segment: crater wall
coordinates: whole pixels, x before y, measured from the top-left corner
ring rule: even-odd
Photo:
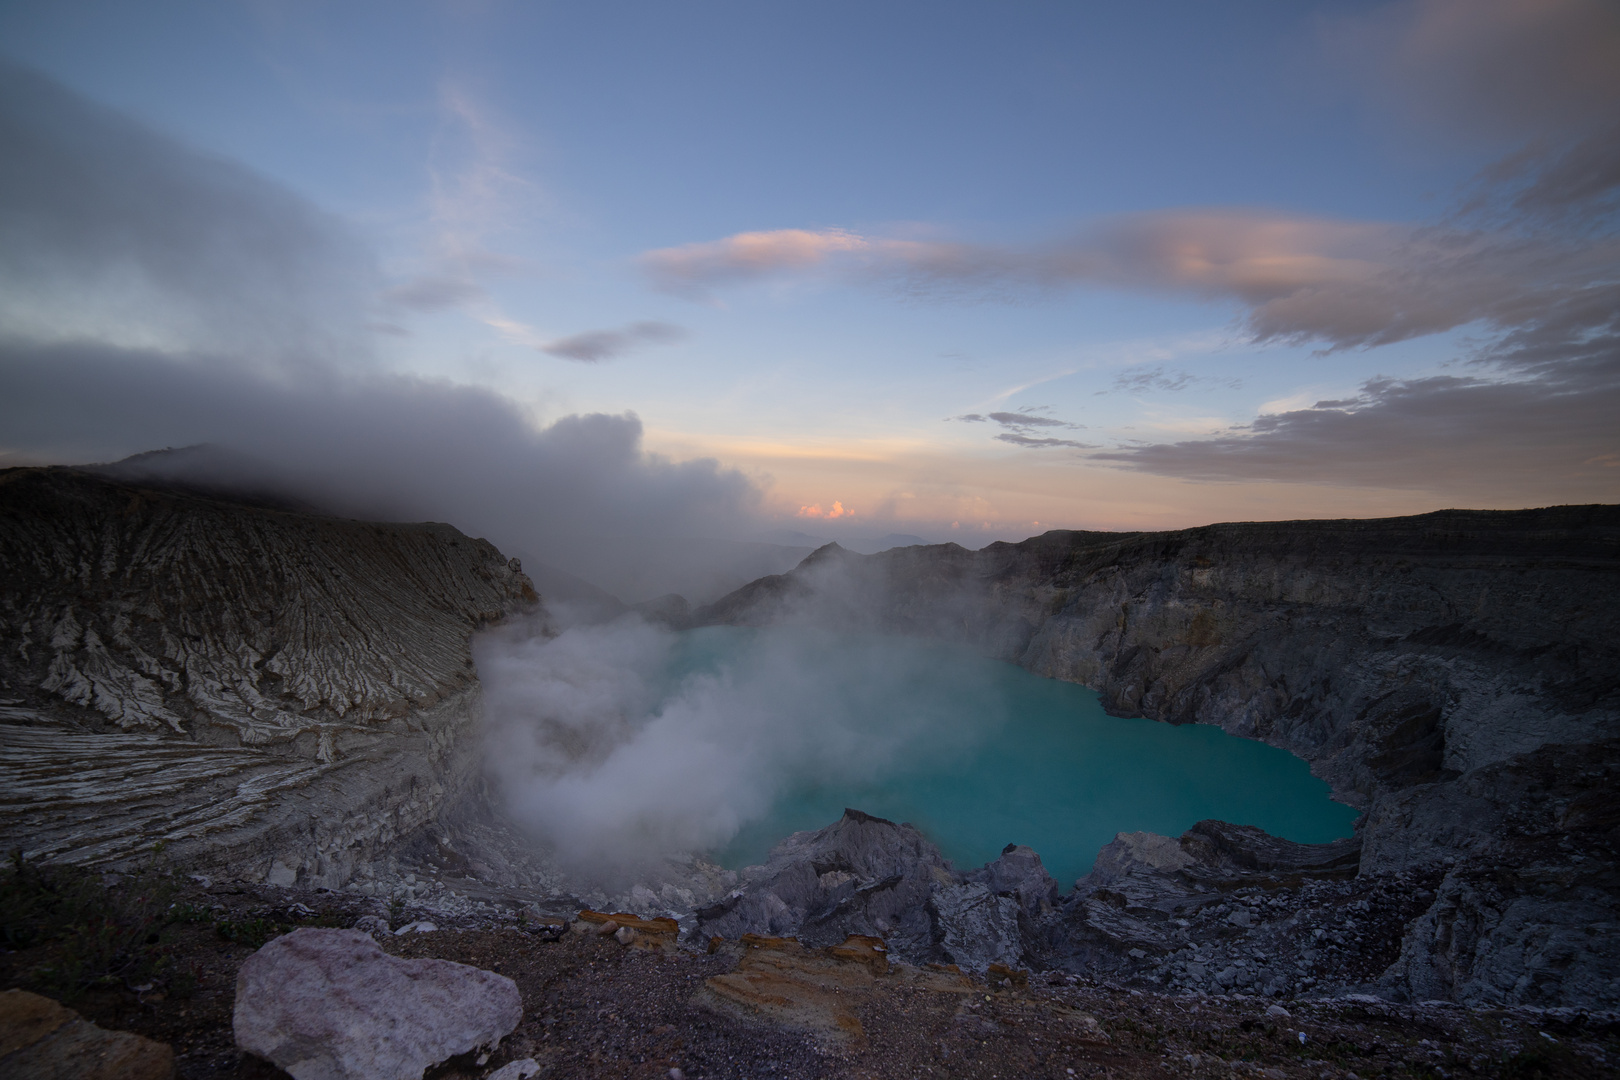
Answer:
[[[1620,881],[1614,857],[1620,829],[1620,591],[1620,506],[1577,506],[1521,511],[1450,511],[1398,519],[1226,524],[1168,533],[1054,532],[1017,544],[918,546],[862,557],[829,545],[788,575],[762,579],[696,613],[696,621],[756,624],[803,616],[957,641],[1039,673],[1093,687],[1109,711],[1175,723],[1204,722],[1291,750],[1360,810],[1363,875],[1435,868],[1445,875],[1432,905],[1409,925],[1401,957],[1385,974],[1389,985],[1414,996],[1551,1004],[1612,998],[1620,969]]]
[[[31,854],[116,866],[160,843],[184,864],[285,883],[342,884],[358,866],[437,817],[476,781],[478,758],[466,736],[481,703],[468,637],[479,627],[540,602],[528,579],[492,545],[444,525],[367,523],[237,503],[121,482],[79,470],[52,468],[0,472],[0,778],[0,829]]]

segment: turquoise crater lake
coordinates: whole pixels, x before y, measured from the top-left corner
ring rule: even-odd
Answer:
[[[773,844],[795,831],[819,828],[837,820],[846,806],[919,827],[961,870],[995,859],[1009,842],[1035,848],[1062,889],[1089,871],[1099,849],[1120,832],[1143,830],[1173,836],[1206,817],[1255,826],[1293,841],[1319,843],[1350,835],[1359,812],[1331,799],[1328,784],[1312,776],[1305,762],[1284,751],[1204,725],[1176,725],[1106,715],[1095,692],[973,654],[957,646],[905,638],[818,635],[806,653],[829,697],[803,713],[807,726],[822,722],[840,737],[863,734],[875,749],[873,757],[835,775],[788,777],[762,815],[756,815],[715,858],[730,869],[762,862]],[[673,687],[695,676],[721,677],[780,632],[713,627],[682,634],[666,676]]]

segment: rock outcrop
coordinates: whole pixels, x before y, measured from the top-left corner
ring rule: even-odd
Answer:
[[[999,859],[972,873],[959,875],[917,829],[847,808],[841,820],[823,829],[795,834],[775,847],[765,865],[745,870],[738,890],[697,912],[696,937],[791,936],[812,947],[832,946],[852,936],[881,938],[896,957],[913,964],[943,963],[982,973],[993,963],[1015,965],[1023,962],[1029,928],[1042,917],[1052,915],[1058,888],[1031,849],[1011,846]]]
[[[233,877],[337,886],[372,859],[444,814],[478,777],[478,756],[465,736],[481,700],[468,640],[475,629],[539,601],[518,563],[447,525],[364,523],[145,487],[78,470],[53,468],[0,472],[0,772],[0,831],[32,856],[117,865],[162,843],[180,863]]]
[[[1620,821],[1613,799],[1620,764],[1620,506],[1581,506],[1522,511],[1449,511],[1401,519],[1230,524],[1168,533],[1056,533],[972,552],[949,544],[857,556],[829,544],[788,574],[762,579],[695,613],[693,622],[757,625],[798,617],[953,640],[1042,674],[1095,687],[1109,711],[1178,723],[1201,722],[1289,749],[1332,784],[1337,797],[1361,809],[1359,874],[1436,876],[1437,891],[1380,980],[1387,994],[1523,1004],[1620,1004]]]
[[[237,978],[233,1023],[237,1046],[275,1064],[298,1080],[372,1080],[376,1078],[419,1078],[431,1066],[481,1047],[491,1050],[522,1021],[523,1005],[516,983],[502,975],[446,960],[396,958],[382,951],[369,935],[359,930],[301,928],[270,942],[243,963]]]
[[[174,1054],[171,1046],[124,1031],[109,1031],[85,1020],[76,1012],[51,999],[15,988],[0,994],[0,1075],[23,1080],[72,1077],[76,1080],[171,1080],[174,1074]]]

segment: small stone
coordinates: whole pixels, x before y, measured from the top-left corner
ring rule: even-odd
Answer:
[[[639,936],[635,930],[629,927],[621,926],[617,930],[613,935],[615,939],[622,945],[628,946],[636,940]]]
[[[620,924],[613,920],[609,919],[601,924],[595,931],[598,936],[603,937],[614,935],[620,928]]]
[[[669,1080],[685,1080],[685,1075],[682,1069],[678,1067],[672,1067],[668,1073]]]
[[[434,923],[424,920],[418,920],[404,926],[393,932],[396,937],[410,933],[435,932],[438,928]]]
[[[353,928],[374,936],[390,933],[390,929],[387,920],[375,915],[363,915],[356,920]]]
[[[1265,1012],[1266,1016],[1281,1018],[1291,1018],[1291,1013],[1280,1005],[1273,1004],[1268,1006]]]
[[[486,1080],[527,1080],[540,1072],[540,1066],[534,1058],[525,1058],[508,1063],[490,1075]]]

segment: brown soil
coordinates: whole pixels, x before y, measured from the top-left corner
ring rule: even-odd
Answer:
[[[1287,1017],[1268,1013],[1264,999],[1159,995],[1032,975],[998,972],[993,984],[946,970],[889,965],[879,946],[855,938],[845,950],[814,950],[773,938],[720,944],[710,954],[674,948],[648,924],[633,924],[616,937],[602,921],[577,920],[565,933],[536,924],[451,928],[429,912],[394,912],[396,924],[418,916],[436,920],[443,930],[384,937],[383,948],[402,956],[444,958],[497,971],[515,980],[525,1000],[525,1019],[484,1064],[457,1058],[428,1074],[437,1080],[482,1078],[507,1061],[533,1056],[547,1077],[667,1078],[673,1068],[690,1078],[1091,1077],[1263,1077],[1267,1080],[1395,1076],[1532,1078],[1612,1076],[1620,1060],[1620,1025],[1613,1016],[1347,1001],[1289,1001]],[[357,897],[226,885],[188,898],[211,917],[164,931],[168,978],[69,994],[69,1004],[104,1028],[130,1031],[172,1044],[182,1080],[281,1077],[285,1073],[235,1050],[231,1029],[235,974],[256,936],[297,925],[346,925],[369,911]],[[0,955],[0,988],[19,986],[47,994],[40,971],[58,961],[62,941]]]

